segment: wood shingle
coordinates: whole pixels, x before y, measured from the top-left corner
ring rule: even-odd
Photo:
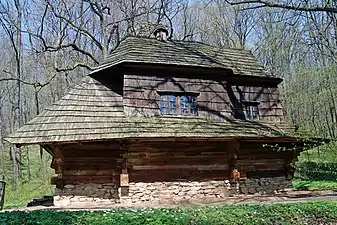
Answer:
[[[135,37],[127,37],[104,62],[91,73],[93,74],[105,69],[123,63],[145,63],[169,65],[198,67],[222,69],[227,69],[232,70],[235,75],[241,75],[267,77],[274,77],[269,73],[267,72],[250,51],[239,49],[226,49],[195,42],[175,41],[159,41],[155,39]]]

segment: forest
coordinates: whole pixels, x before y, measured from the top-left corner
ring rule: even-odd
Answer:
[[[49,184],[50,170],[50,156],[37,146],[17,148],[4,141],[4,137],[13,132],[60,98],[72,87],[77,84],[106,57],[111,53],[121,40],[130,35],[150,37],[157,25],[163,25],[169,28],[171,40],[196,41],[225,48],[236,48],[250,50],[272,74],[283,79],[280,88],[286,121],[294,125],[299,130],[304,130],[314,136],[337,139],[337,2],[332,0],[295,0],[256,1],[222,0],[115,0],[109,1],[95,0],[0,0],[0,175],[4,174],[10,189],[19,190],[25,185],[35,184],[24,188],[30,191],[38,189],[45,194],[51,191]],[[322,148],[332,152],[328,157],[333,160],[337,153],[337,147],[331,144]],[[313,157],[321,157],[319,148],[317,154],[307,154]]]

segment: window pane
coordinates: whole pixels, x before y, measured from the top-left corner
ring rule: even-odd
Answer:
[[[255,120],[259,120],[259,113],[258,106],[252,106],[252,119]]]
[[[188,96],[181,96],[181,113],[183,114],[187,114],[191,113],[189,111],[189,106],[190,104]]]
[[[168,114],[168,96],[164,95],[165,96],[160,96],[160,109],[162,114]]]
[[[191,108],[190,106],[191,110],[191,114],[196,115],[198,114],[197,109],[197,98],[193,96],[189,97],[191,98]]]
[[[166,114],[175,115],[179,114],[182,115],[196,115],[198,114],[197,109],[197,98],[196,96],[192,96],[184,95],[186,96],[166,95],[161,95],[160,98],[160,110],[162,114]],[[181,105],[176,105],[179,103]]]
[[[175,96],[171,96],[173,95],[169,96],[169,105],[170,103],[169,107],[170,111],[169,109],[169,114],[177,114],[177,97]]]
[[[247,104],[246,107],[246,119],[250,120],[251,118],[251,109],[249,104]]]

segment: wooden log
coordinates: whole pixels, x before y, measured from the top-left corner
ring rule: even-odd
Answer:
[[[139,165],[132,166],[132,169],[135,170],[163,170],[182,169],[190,169],[194,170],[194,169],[202,171],[203,170],[213,170],[211,171],[218,170],[226,170],[226,172],[229,168],[229,166],[227,165],[217,165],[219,164],[211,165],[191,165],[187,164],[185,165],[141,165],[143,166]]]
[[[120,173],[120,170],[117,169],[113,170],[105,170],[101,169],[93,170],[77,169],[79,170],[64,170],[64,176],[98,176],[105,175],[109,176],[115,173]]]

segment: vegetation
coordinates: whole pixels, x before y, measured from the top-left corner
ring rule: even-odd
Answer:
[[[299,160],[296,164],[295,177],[293,184],[294,188],[301,190],[328,190],[337,191],[337,143],[331,143],[326,145],[315,148],[304,152],[300,155]]]
[[[293,187],[298,190],[304,190],[317,191],[326,190],[337,191],[337,182],[335,181],[308,181],[298,180],[294,180],[293,183]]]
[[[24,207],[28,204],[27,203],[31,201],[35,198],[40,198],[46,195],[53,195],[53,189],[51,185],[47,183],[48,184],[45,184],[40,181],[36,181],[36,182],[33,181],[31,182],[24,183],[20,189],[15,189],[12,185],[8,185],[6,188],[5,203],[4,207],[5,209],[12,208]]]
[[[27,203],[31,201],[35,198],[40,198],[45,195],[49,195],[53,194],[53,188],[50,184],[50,177],[53,172],[51,168],[48,168],[47,172],[47,176],[48,177],[44,178],[38,149],[35,147],[31,147],[26,151],[22,152],[22,159],[24,163],[22,169],[22,185],[18,188],[15,187],[12,177],[13,170],[11,165],[10,154],[3,155],[2,160],[0,158],[0,164],[4,172],[3,173],[7,179],[4,209],[12,208],[25,207]],[[51,159],[50,157],[46,157],[47,158],[47,162],[50,166]],[[30,160],[30,167],[27,166],[27,158],[31,159]]]
[[[28,225],[29,224],[38,224],[42,225],[53,224],[55,225],[60,224],[103,225],[107,224],[114,225],[139,225],[143,224],[154,225],[203,225],[242,224],[311,224],[333,224],[337,222],[337,211],[335,210],[337,203],[333,202],[310,202],[312,203],[290,204],[286,205],[282,204],[272,205],[247,205],[225,206],[192,207],[180,208],[158,209],[122,210],[90,211],[65,212],[51,211],[43,211],[21,212],[17,211],[11,212],[0,213],[0,222],[7,225],[16,224]]]

